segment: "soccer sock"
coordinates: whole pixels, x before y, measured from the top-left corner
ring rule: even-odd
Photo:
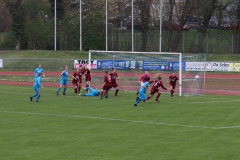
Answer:
[[[146,100],[149,100],[151,97],[152,96],[148,96]]]
[[[141,101],[140,97],[135,104],[139,104]]]
[[[61,89],[60,87],[59,87],[56,92],[58,93]]]
[[[37,93],[31,96],[33,98],[37,96],[38,94]]]
[[[64,94],[66,92],[66,88],[64,88],[63,91]]]
[[[103,97],[103,92],[105,91],[101,91],[101,97]]]
[[[156,96],[156,101],[158,101],[159,96],[160,98],[161,93],[158,93],[157,98]]]
[[[119,89],[116,89],[115,93],[115,97],[118,93]]]
[[[139,93],[139,91],[137,91],[137,96]]]
[[[80,93],[81,87],[79,85],[78,89],[78,93]]]
[[[175,91],[171,90],[171,94],[175,93],[173,92]]]
[[[40,96],[40,94],[38,94],[36,100],[37,102],[39,100]]]
[[[74,88],[74,93],[77,94],[77,88]]]

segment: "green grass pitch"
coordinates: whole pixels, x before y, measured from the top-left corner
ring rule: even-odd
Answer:
[[[100,100],[99,97],[91,97],[73,96],[73,88],[67,90],[67,95],[63,96],[61,90],[59,96],[54,95],[57,88],[48,87],[41,89],[42,95],[39,103],[31,102],[29,98],[34,92],[32,87],[20,86],[0,85],[0,159],[5,160],[118,160],[227,160],[233,160],[240,159],[239,149],[240,147],[240,116],[239,97],[227,96],[208,95],[191,97],[179,97],[175,94],[174,98],[164,92],[160,98],[160,104],[154,101],[156,95],[150,100],[145,103],[141,103],[136,107],[133,106],[136,98],[136,92],[119,91],[119,97],[114,97],[111,91],[108,98]]]

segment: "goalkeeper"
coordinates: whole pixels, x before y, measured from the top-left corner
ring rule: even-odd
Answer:
[[[82,94],[82,96],[99,96],[100,92],[99,90],[88,87],[85,89],[89,92],[86,94]]]

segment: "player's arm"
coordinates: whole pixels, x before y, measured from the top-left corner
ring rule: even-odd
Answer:
[[[181,86],[180,81],[179,83],[179,79],[178,82],[179,86]]]
[[[163,86],[163,83],[161,83],[160,86],[161,87],[165,90],[167,90],[167,88]]]
[[[39,86],[43,88],[44,88],[41,83],[41,79],[39,77],[37,80]]]
[[[34,71],[35,76],[38,76],[37,67]]]

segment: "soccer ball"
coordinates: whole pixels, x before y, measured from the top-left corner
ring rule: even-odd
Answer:
[[[200,78],[199,75],[195,75],[195,79],[199,79]]]

